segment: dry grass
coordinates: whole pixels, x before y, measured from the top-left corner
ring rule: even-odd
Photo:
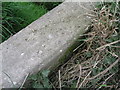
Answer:
[[[63,65],[57,68],[55,72],[57,72],[58,73],[53,73],[51,77],[52,78],[51,81],[55,87],[60,88],[64,87],[77,88],[97,88],[98,90],[103,87],[118,88],[119,88],[118,82],[119,84],[118,75],[118,63],[120,60],[120,52],[119,54],[120,48],[120,36],[119,19],[120,15],[119,10],[120,10],[119,6],[120,6],[118,3],[107,3],[105,4],[101,4],[100,7],[95,9],[95,14],[93,15],[89,14],[89,18],[91,15],[92,24],[92,28],[90,31],[90,32],[84,34],[82,38],[84,40],[82,44],[76,49],[74,49],[79,51],[68,61]]]

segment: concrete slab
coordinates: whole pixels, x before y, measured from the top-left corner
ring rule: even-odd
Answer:
[[[2,48],[0,52],[2,52],[2,78],[3,83],[2,84],[3,88],[7,88],[20,87],[25,78],[28,73],[32,74],[41,70],[45,68],[49,68],[58,63],[59,58],[63,55],[69,46],[74,43],[74,42],[78,37],[78,35],[83,34],[85,31],[86,25],[90,24],[90,22],[89,18],[87,18],[85,14],[89,12],[92,7],[89,3],[79,3],[75,2],[73,3],[69,2],[65,2],[60,5],[49,12],[37,20],[32,23],[10,38],[6,41],[1,44]],[[82,7],[85,6],[85,8]]]

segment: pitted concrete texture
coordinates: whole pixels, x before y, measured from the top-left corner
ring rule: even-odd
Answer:
[[[64,53],[70,45],[74,43],[75,39],[78,38],[79,35],[84,33],[87,25],[90,24],[90,19],[86,17],[86,13],[90,12],[90,9],[93,7],[88,3],[81,3],[73,2],[75,3],[68,2],[64,2],[40,18],[29,25],[13,36],[8,39],[7,41],[3,42],[0,46],[2,46],[2,50],[0,50],[2,53],[2,79],[3,83],[2,84],[3,88],[20,87],[23,82],[25,78],[28,74],[32,74],[41,70],[42,69],[51,67],[58,62],[58,60]]]

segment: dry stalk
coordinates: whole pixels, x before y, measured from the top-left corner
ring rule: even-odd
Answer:
[[[19,89],[22,89],[24,84],[26,81],[29,75],[30,74],[27,74],[24,79],[24,80],[21,85]]]
[[[102,46],[96,49],[96,50],[100,50],[106,48],[108,46],[113,45],[111,44],[115,44],[119,42],[120,42],[120,40],[119,40],[112,42]]]
[[[87,78],[87,80],[91,80],[103,75],[104,74],[106,73],[113,67],[120,61],[120,58],[118,59],[106,69],[98,74],[90,78]]]
[[[81,75],[82,71],[81,73],[82,69],[81,65],[79,65],[79,69],[80,69],[79,73],[79,77],[77,81],[76,88],[77,88],[80,81]]]
[[[117,55],[113,52],[108,51],[111,55],[117,58],[118,58],[118,55]]]
[[[13,85],[14,87],[14,83],[9,74],[8,75],[5,71],[1,71],[9,78],[10,81]]]
[[[81,87],[88,77],[91,73],[93,71],[90,71],[81,83],[78,87],[78,89],[79,90],[80,87],[81,89]],[[99,62],[99,61],[95,63],[93,67],[94,69],[96,66]]]
[[[114,73],[111,75],[106,79],[105,80],[102,84],[102,85],[106,83],[115,73]],[[96,90],[98,90],[103,86],[101,86]]]
[[[60,90],[61,90],[61,81],[60,70],[58,71],[59,73],[59,86]]]

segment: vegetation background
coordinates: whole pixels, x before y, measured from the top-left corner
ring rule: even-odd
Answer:
[[[117,90],[120,86],[119,87],[120,82],[119,77],[120,79],[118,66],[118,60],[120,60],[120,30],[120,2],[116,2],[106,3],[102,2],[104,3],[99,3],[95,6],[94,13],[93,15],[90,15],[93,21],[91,30],[83,35],[78,41],[82,43],[79,46],[76,53],[66,62],[65,62],[58,67],[56,67],[54,71],[45,70],[38,73],[29,77],[28,78],[23,87],[34,88],[61,88],[65,87],[70,88],[99,88],[96,90],[98,90],[104,87],[115,88],[115,90]],[[56,6],[60,4],[60,2],[53,3],[53,2],[49,3],[33,2],[35,3],[29,2],[7,2],[3,3],[2,4],[2,26],[1,24],[2,30],[0,36],[2,37],[2,41],[0,43],[1,43],[6,40],[11,36],[18,32],[37,19],[52,9]]]
[[[6,40],[11,36],[18,32],[19,31],[24,28],[28,25],[34,21],[39,18],[50,10],[52,9],[61,3],[62,2],[3,2],[2,5],[2,24],[1,26],[2,28],[0,32],[0,37],[2,37],[2,40],[0,42],[1,43]]]

